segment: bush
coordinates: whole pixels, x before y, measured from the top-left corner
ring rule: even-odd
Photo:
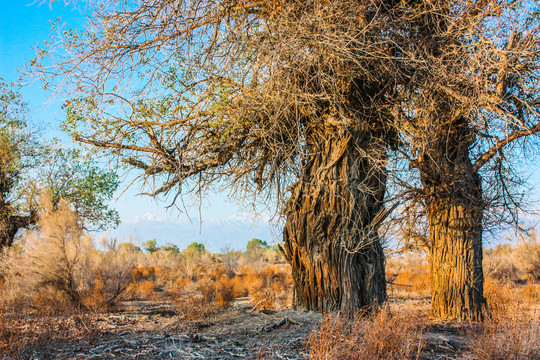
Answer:
[[[526,236],[520,236],[520,242],[514,253],[514,260],[518,269],[527,277],[531,280],[536,282],[540,280],[540,242],[538,238],[536,230],[532,228]]]
[[[235,283],[226,275],[222,275],[216,283],[215,286],[215,297],[216,305],[224,309],[228,307],[231,304],[235,297],[235,289],[234,291]]]
[[[429,267],[425,256],[419,253],[413,252],[402,254],[400,257],[387,259],[386,274],[386,278],[389,285],[391,295],[400,298],[422,297],[421,298],[429,297],[431,292],[430,275]]]
[[[484,272],[485,276],[495,279],[501,282],[516,281],[519,277],[519,271],[515,263],[513,254],[515,249],[509,244],[499,244],[493,249],[486,249],[484,255]]]

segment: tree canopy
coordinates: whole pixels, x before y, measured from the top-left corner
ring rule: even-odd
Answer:
[[[19,229],[35,226],[40,209],[39,197],[42,192],[46,192],[52,197],[53,205],[57,207],[62,198],[71,203],[84,223],[83,226],[88,229],[102,230],[109,226],[116,226],[119,222],[119,216],[116,210],[110,209],[108,204],[119,183],[115,172],[106,171],[82,156],[81,152],[76,150],[62,149],[57,146],[38,141],[38,130],[30,127],[28,119],[29,114],[20,94],[12,86],[1,82],[0,88],[0,218],[1,246],[10,245]]]

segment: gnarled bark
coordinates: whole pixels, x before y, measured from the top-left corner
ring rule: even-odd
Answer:
[[[319,311],[340,311],[348,316],[353,316],[362,309],[369,309],[386,301],[386,286],[384,268],[384,255],[377,231],[382,212],[386,181],[386,174],[384,169],[385,151],[373,145],[375,141],[364,133],[357,132],[348,136],[336,137],[330,135],[325,139],[313,143],[301,180],[295,185],[286,213],[287,220],[285,225],[283,251],[292,268],[297,305],[301,305],[307,309]]]

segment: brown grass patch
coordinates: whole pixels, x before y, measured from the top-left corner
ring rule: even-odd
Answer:
[[[415,266],[411,266],[395,268],[389,267],[386,274],[387,280],[391,290],[391,294],[399,298],[424,297],[430,296],[431,289],[429,267],[426,265],[417,265]]]
[[[533,319],[527,318],[517,313],[499,321],[490,320],[485,322],[476,332],[469,334],[470,339],[469,344],[475,359],[482,360],[504,359],[521,360],[529,360],[540,359],[540,321]]]
[[[47,316],[37,317],[30,317],[25,314],[17,313],[12,313],[8,314],[2,313],[0,316],[0,358],[4,359],[46,359],[50,358],[52,353],[66,341],[77,338],[87,338],[97,336],[100,332],[93,322],[91,316],[83,313],[73,314],[68,316],[56,317]]]
[[[337,360],[346,359],[372,360],[379,359],[417,359],[424,345],[422,335],[424,328],[424,321],[417,313],[392,313],[386,308],[369,318],[358,317],[354,322],[338,316],[332,316],[326,315],[319,329],[313,331],[308,340],[307,349],[310,359],[333,359]]]
[[[177,298],[175,302],[176,304],[176,308],[181,316],[187,319],[194,320],[202,320],[213,314],[215,314],[218,310],[213,302],[205,302],[203,297],[201,295],[193,294],[186,295],[182,295]]]

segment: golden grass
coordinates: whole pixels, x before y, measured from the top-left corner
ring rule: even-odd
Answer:
[[[390,294],[398,298],[422,298],[429,297],[431,292],[429,266],[425,265],[414,265],[410,266],[395,268],[390,267],[387,271],[386,274]]]

